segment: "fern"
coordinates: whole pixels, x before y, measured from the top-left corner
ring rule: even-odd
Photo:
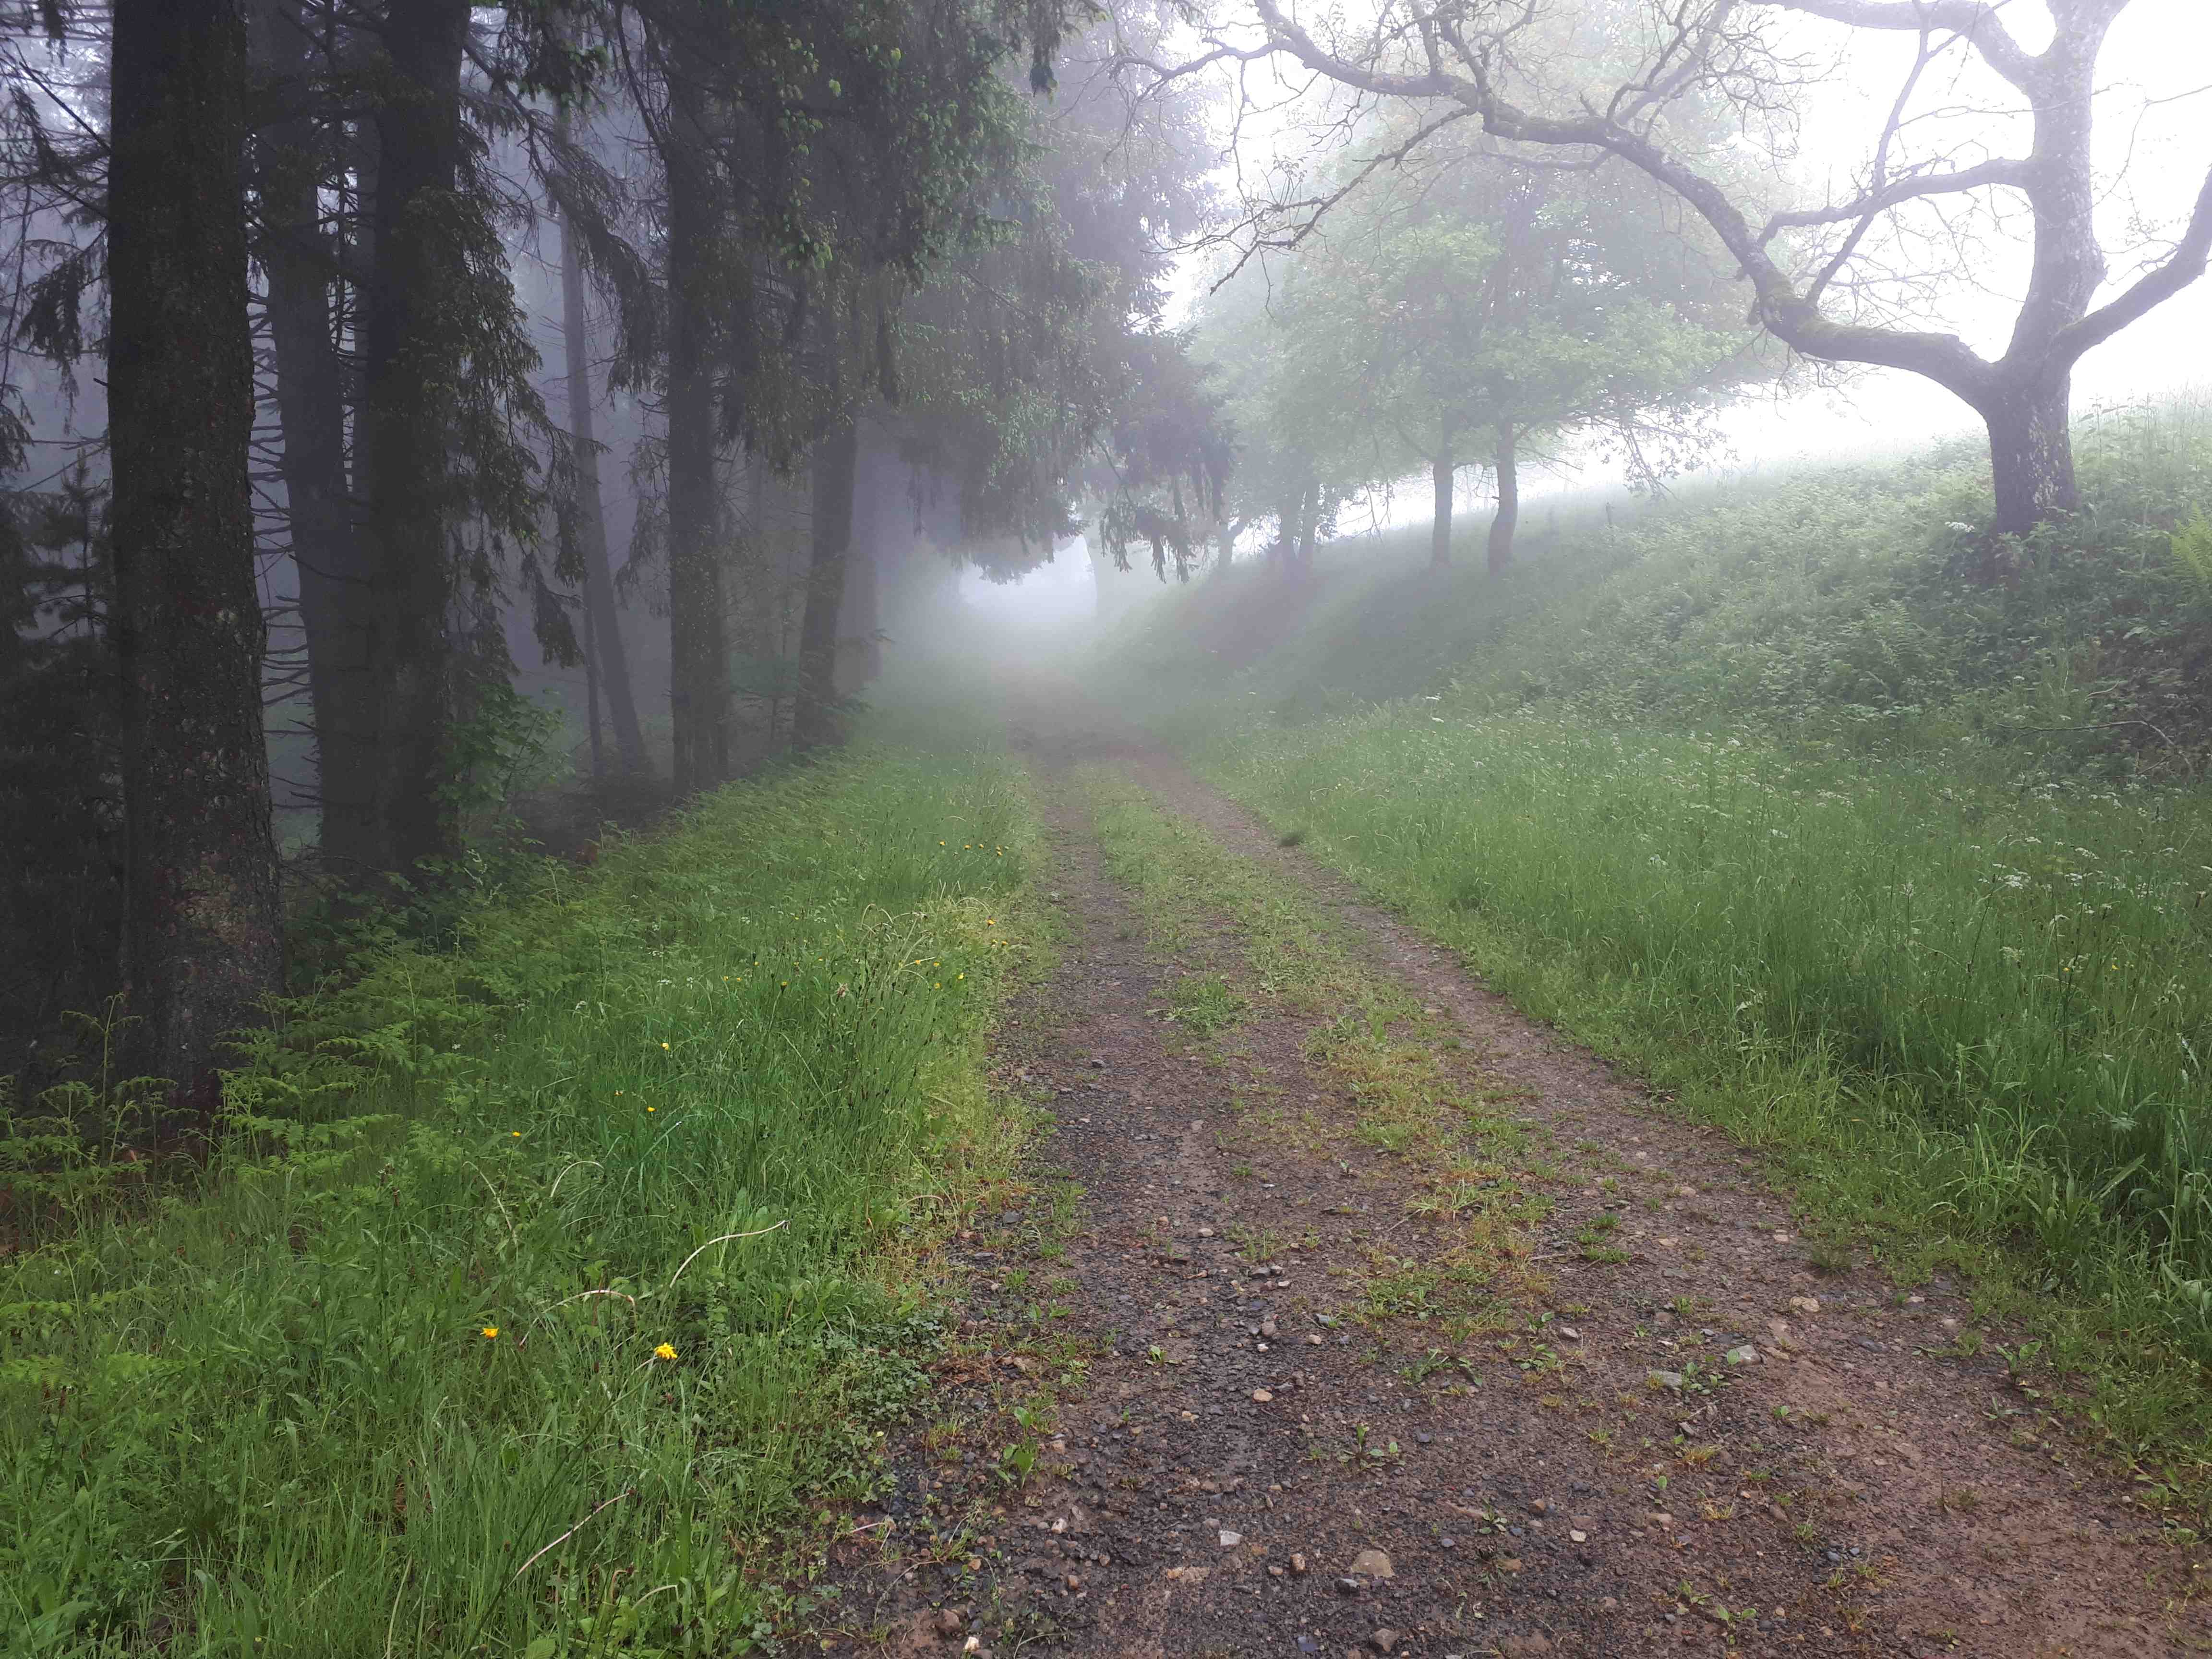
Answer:
[[[2188,520],[2179,526],[2172,537],[2171,546],[2176,562],[2190,575],[2201,598],[2212,602],[2212,520],[2200,506]]]

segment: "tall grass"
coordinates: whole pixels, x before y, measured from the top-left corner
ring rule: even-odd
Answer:
[[[240,1122],[198,1189],[134,1218],[89,1212],[0,1271],[0,1651],[332,1655],[746,1651],[778,1616],[762,1537],[866,1479],[878,1421],[919,1390],[932,1321],[901,1242],[996,1135],[973,1061],[994,987],[1013,954],[1033,826],[1011,764],[979,753],[897,753],[878,744],[814,770],[722,793],[659,838],[611,848],[591,878],[550,873],[533,899],[485,915],[453,955],[390,951],[354,988],[295,1006],[234,1082]]]
[[[1911,1127],[1925,1191],[1978,1229],[2030,1234],[2059,1271],[2103,1291],[2118,1262],[2158,1286],[2160,1318],[2212,1358],[2212,1124],[2203,1063],[2212,1053],[2212,803],[2201,795],[2048,786],[2026,792],[1978,777],[1972,754],[1868,759],[1838,750],[1779,751],[1711,735],[1610,731],[1531,714],[1468,718],[1420,702],[1291,729],[1249,724],[1200,750],[1224,782],[1472,955],[1507,993],[1573,1016],[1676,1087],[1753,1070],[1795,1069],[1828,1115],[1817,1129],[1848,1147],[1866,1125]]]

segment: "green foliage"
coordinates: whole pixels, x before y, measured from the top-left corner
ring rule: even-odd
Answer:
[[[993,991],[1011,957],[1032,827],[1008,765],[981,756],[876,745],[799,775],[713,797],[660,838],[611,848],[590,878],[540,865],[534,891],[478,912],[455,951],[379,945],[346,988],[296,1001],[232,1078],[233,1133],[198,1190],[133,1210],[96,1191],[54,1194],[0,1279],[0,1652],[110,1652],[185,1627],[201,1650],[307,1655],[755,1651],[776,1620],[773,1553],[739,1573],[729,1549],[866,1486],[878,1425],[918,1396],[936,1326],[894,1250],[926,1206],[995,1134],[972,1061]]]
[[[2175,560],[2192,580],[2200,599],[2212,603],[2212,520],[2201,507],[2174,532],[2170,545]]]

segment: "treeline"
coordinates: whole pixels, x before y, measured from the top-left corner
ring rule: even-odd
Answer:
[[[775,750],[831,744],[879,639],[870,529],[896,510],[939,549],[1012,574],[1101,512],[1118,557],[1139,538],[1158,549],[1225,472],[1228,446],[1215,404],[1163,319],[1169,240],[1196,222],[1208,161],[1195,103],[1135,105],[1117,74],[1166,24],[1142,4],[1110,15],[1060,0],[534,0],[495,10],[450,0],[24,0],[8,20],[3,143],[11,238],[0,465],[10,477],[0,558],[8,895],[0,927],[0,1034],[18,1048],[114,994],[124,1024],[109,1073],[157,1076],[197,1110],[213,1106],[222,1040],[284,987],[286,875],[271,814],[284,806],[313,822],[316,878],[356,912],[439,879],[463,854],[470,802],[543,734],[544,715],[516,691],[518,645],[584,674],[599,764],[689,796]],[[632,657],[641,605],[665,619],[666,696]],[[637,508],[617,547],[602,465],[623,469]],[[270,735],[294,766],[272,787]]]

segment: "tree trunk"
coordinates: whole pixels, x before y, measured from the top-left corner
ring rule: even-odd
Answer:
[[[1487,570],[1494,575],[1501,573],[1512,563],[1514,541],[1519,514],[1517,480],[1517,436],[1511,422],[1499,423],[1496,461],[1498,500],[1496,512],[1489,532],[1487,545]]]
[[[1981,408],[1990,441],[1996,512],[1994,528],[2000,534],[2022,535],[2055,514],[2074,510],[2079,504],[2070,437],[2070,376],[2045,376],[2039,383],[2001,392]]]
[[[837,418],[817,446],[811,459],[812,490],[811,557],[799,655],[798,685],[793,725],[793,747],[800,751],[842,740],[835,714],[837,621],[842,606],[851,538],[858,443],[856,424],[849,412]]]
[[[667,283],[670,331],[667,391],[667,550],[671,629],[671,691],[674,782],[680,795],[716,787],[729,776],[728,667],[720,540],[712,279],[712,185],[704,170],[704,139],[696,120],[683,120],[679,106],[677,153],[668,158],[669,207]]]
[[[451,591],[448,377],[458,370],[440,348],[441,307],[451,301],[451,250],[444,221],[456,186],[462,138],[459,115],[460,61],[470,12],[466,0],[390,0],[384,34],[390,61],[390,87],[378,116],[378,186],[373,213],[375,258],[365,302],[362,421],[370,445],[365,538],[375,610],[368,653],[376,690],[375,750],[377,759],[371,862],[397,872],[456,851],[459,826],[447,789],[452,713],[447,613]]]
[[[264,648],[247,464],[254,401],[242,198],[246,36],[237,0],[118,0],[112,10],[108,374],[117,647],[123,682],[126,890],[125,971],[132,1016],[134,1067],[169,1079],[194,1105],[210,1109],[220,1097],[215,1051],[226,1033],[256,1019],[260,1000],[283,988],[283,935],[259,674]]]
[[[1320,487],[1317,482],[1310,480],[1305,486],[1301,502],[1297,561],[1301,568],[1309,574],[1313,570],[1320,507]]]
[[[1451,564],[1452,525],[1455,465],[1449,447],[1432,459],[1433,512],[1431,568],[1443,568]]]
[[[585,606],[592,643],[589,666],[605,696],[623,772],[635,774],[645,768],[643,745],[610,569],[596,439],[590,356],[591,340],[580,252],[565,214],[560,222],[566,386],[577,481],[576,516],[584,575]],[[557,118],[562,139],[567,137],[568,118],[565,111]]]
[[[337,267],[335,251],[321,229],[319,192],[326,168],[325,146],[312,119],[296,118],[269,125],[258,137],[256,173],[264,235],[258,252],[265,276],[291,552],[296,573],[317,756],[322,852],[334,864],[356,869],[374,860],[374,691],[368,659],[369,588],[346,476],[344,386],[331,329],[330,294]],[[291,96],[300,95],[313,67],[315,46],[293,0],[261,0],[255,9],[255,52]]]

